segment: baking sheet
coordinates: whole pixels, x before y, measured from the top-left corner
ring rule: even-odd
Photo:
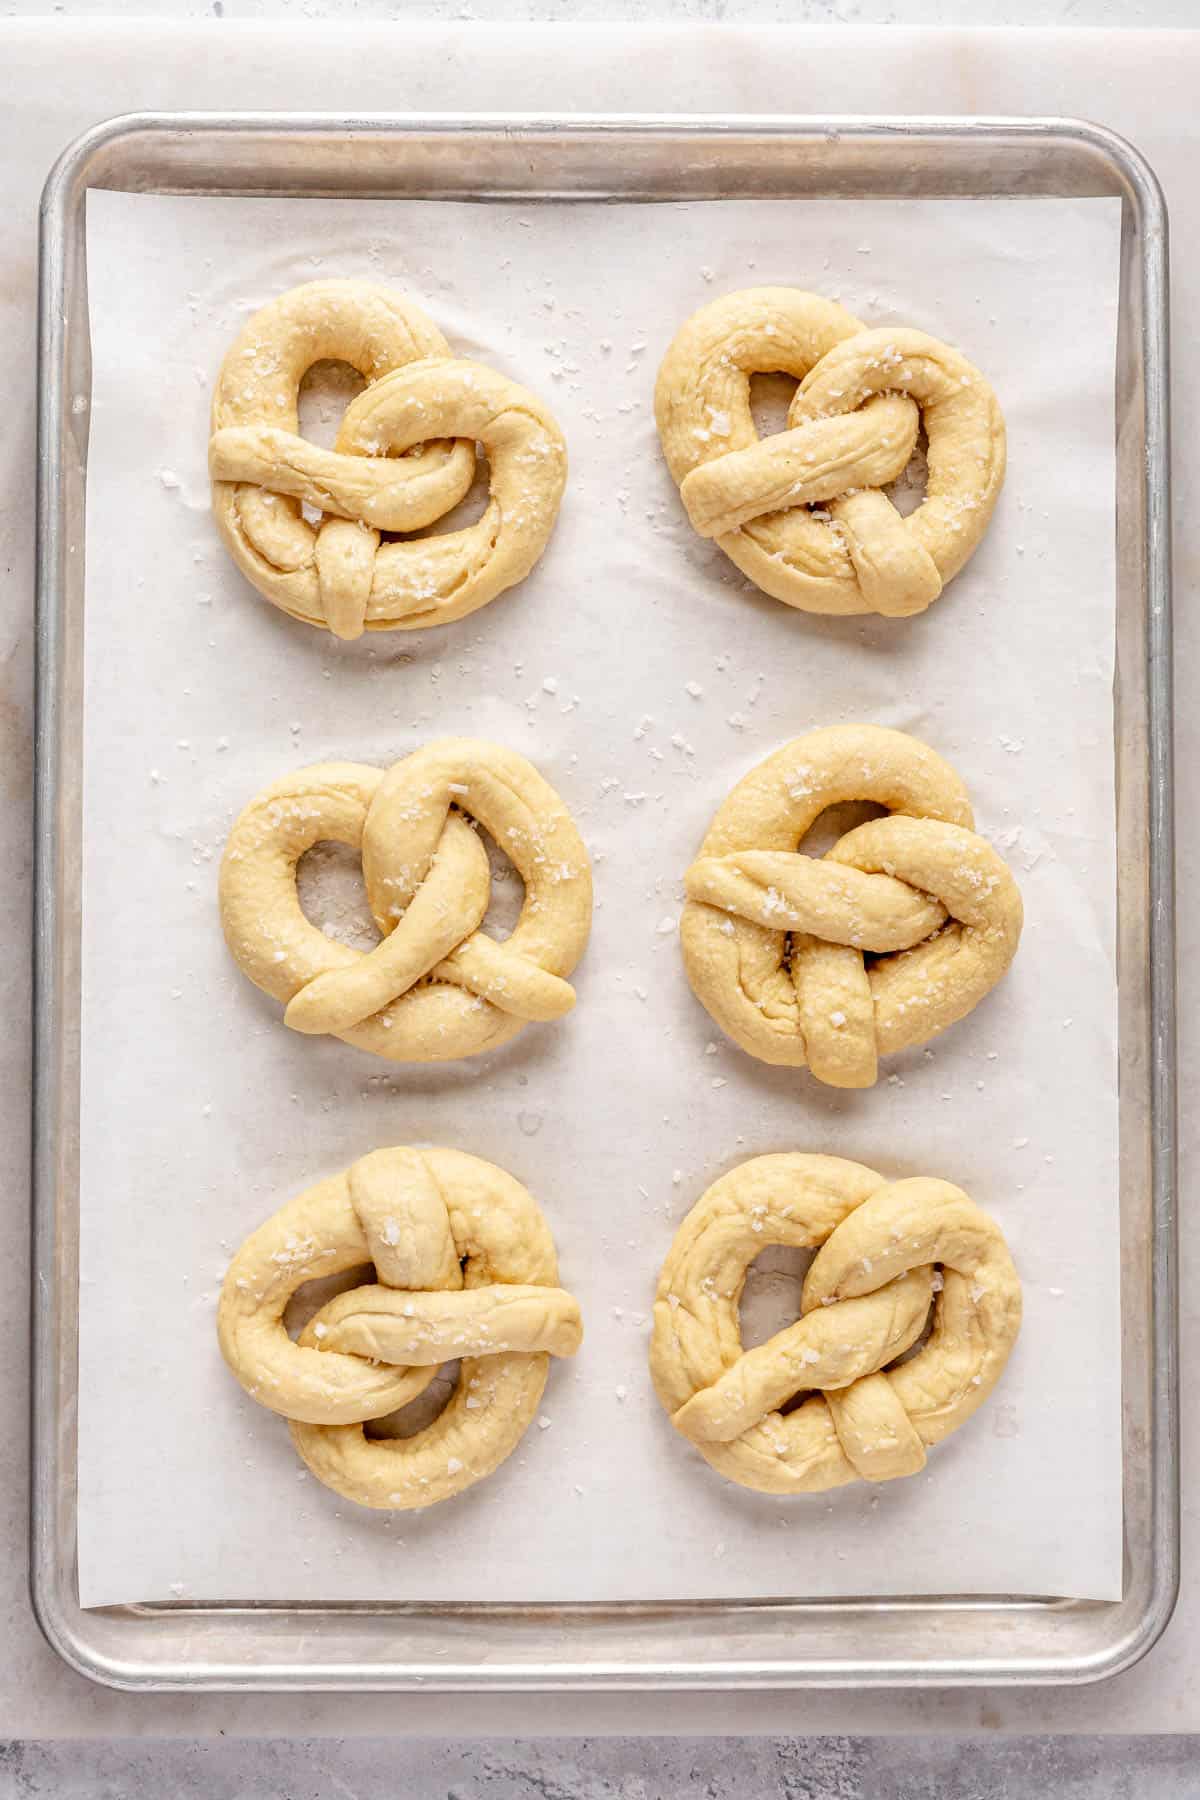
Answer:
[[[159,1599],[605,1600],[929,1592],[1119,1595],[1121,1570],[1112,729],[1113,370],[1120,204],[1116,201],[762,202],[651,208],[196,200],[91,194],[88,249],[94,356],[88,526],[79,1560],[84,1605]],[[786,1147],[846,1153],[894,1175],[928,1171],[959,1181],[1003,1223],[1026,1286],[1026,1327],[997,1396],[911,1480],[785,1503],[723,1484],[670,1429],[651,1392],[644,1356],[654,1278],[677,1221],[714,1177],[743,1156]],[[341,646],[282,617],[240,581],[207,518],[207,404],[219,360],[249,309],[295,281],[353,272],[392,282],[421,300],[460,352],[483,357],[549,398],[567,434],[573,469],[558,532],[531,580],[459,626]],[[425,1070],[386,1066],[338,1044],[296,1038],[227,959],[215,911],[215,864],[235,811],[275,775],[331,755],[387,763],[434,734],[490,734],[530,755],[569,803],[596,857],[598,909],[574,1015],[481,1061]],[[279,1421],[245,1397],[219,1362],[212,1318],[227,1257],[251,1228],[296,1191],[381,1143],[448,1142],[503,1164],[544,1204],[588,1329],[581,1357],[553,1368],[540,1428],[493,1479],[424,1516],[362,1513],[306,1476]],[[860,716],[916,732],[967,779],[979,824],[1009,855],[1026,899],[1027,931],[1013,971],[993,998],[931,1048],[894,1059],[876,1091],[844,1096],[750,1061],[718,1035],[685,986],[676,939],[681,877],[714,808],[743,770],[804,728]],[[834,293],[870,324],[912,323],[960,344],[993,378],[1009,421],[1010,477],[985,545],[930,614],[913,624],[808,619],[758,595],[686,526],[654,440],[651,394],[657,360],[679,321],[706,297],[764,280]]]

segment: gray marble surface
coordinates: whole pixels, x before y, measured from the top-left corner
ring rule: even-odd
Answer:
[[[204,1740],[77,1736],[71,1742],[0,1744],[0,1800],[28,1796],[112,1800],[147,1791],[168,1800],[250,1800],[250,1796],[442,1797],[446,1800],[650,1800],[679,1794],[773,1796],[796,1800],[955,1800],[1042,1800],[1174,1800],[1200,1793],[1200,1738],[995,1737],[995,1730],[1184,1728],[1198,1723],[1185,1670],[1191,1647],[1172,1632],[1152,1659],[1159,1675],[1138,1672],[1101,1693],[1001,1699],[986,1695],[864,1696],[800,1696],[745,1711],[745,1729],[761,1731],[855,1729],[985,1733],[974,1736],[565,1737],[543,1741],[447,1736],[446,1731],[629,1731],[639,1725],[638,1701],[600,1695],[591,1709],[550,1697],[517,1725],[499,1696],[488,1707],[462,1698],[448,1711],[425,1711],[380,1696],[331,1707],[302,1697],[180,1703],[164,1695],[135,1700],[91,1689],[57,1665],[31,1631],[16,1566],[4,1570],[5,1677],[0,1682],[0,1733],[207,1732]],[[1200,24],[1200,0],[465,0],[99,0],[0,0],[0,16],[258,20],[371,22],[396,19],[715,20],[743,23],[1168,26]],[[0,610],[0,726],[8,721],[0,780],[0,894],[13,917],[23,917],[27,889],[29,625],[22,606]],[[11,462],[0,496],[0,569],[25,583],[23,469]],[[18,1024],[0,1039],[0,1088],[17,1096],[25,1085],[24,998],[19,982],[4,989]],[[0,1541],[23,1562],[24,1492],[6,1479],[0,1487]],[[694,1732],[719,1728],[722,1716],[692,1695],[656,1723]],[[6,403],[22,434],[31,431],[32,384],[22,383]],[[9,1139],[2,1165],[18,1192],[23,1145]],[[3,1395],[8,1429],[21,1431],[21,1398]],[[365,1731],[441,1732],[437,1737],[332,1736]],[[298,1730],[322,1731],[321,1739],[250,1737]],[[32,260],[31,232],[18,260]]]
[[[1194,1800],[1200,1786],[1200,1738],[1018,1738],[999,1743],[976,1737],[909,1739],[786,1736],[776,1738],[483,1740],[163,1741],[152,1743],[98,1740],[0,1745],[0,1800],[126,1800],[149,1793],[161,1800],[305,1800],[334,1795],[343,1800],[683,1800],[997,1800]]]

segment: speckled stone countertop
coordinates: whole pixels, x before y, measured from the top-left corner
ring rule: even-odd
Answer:
[[[409,1740],[96,1741],[0,1746],[0,1800],[129,1800],[148,1793],[169,1800],[509,1800],[1194,1800],[1200,1781],[1200,1739],[914,1737],[905,1739],[777,1736],[762,1738],[660,1738]]]
[[[10,925],[0,964],[9,1031],[0,1042],[0,1170],[10,1202],[0,1218],[0,1249],[9,1275],[10,1355],[0,1393],[0,1425],[11,1452],[0,1464],[0,1738],[81,1738],[78,1744],[0,1747],[0,1796],[233,1795],[326,1793],[588,1800],[682,1794],[874,1797],[1069,1795],[1084,1800],[1194,1795],[1196,1745],[1184,1737],[1001,1741],[997,1733],[1183,1733],[1200,1728],[1200,1692],[1190,1676],[1200,1645],[1200,1587],[1188,1569],[1188,1483],[1198,1402],[1185,1406],[1185,1577],[1180,1613],[1143,1665],[1101,1688],[1039,1693],[857,1694],[491,1697],[122,1695],[93,1688],[62,1666],[39,1638],[25,1595],[25,1397],[22,1320],[26,1279],[28,904],[30,824],[35,221],[37,191],[54,154],[89,122],[143,106],[545,107],[549,66],[513,30],[489,33],[486,21],[684,21],[690,28],[654,53],[661,109],[1066,112],[1098,118],[1135,140],[1160,170],[1173,211],[1175,320],[1186,326],[1200,282],[1193,199],[1200,36],[951,33],[901,41],[909,25],[1184,26],[1198,19],[1192,0],[667,0],[441,0],[407,7],[381,0],[97,0],[13,5],[3,11],[38,23],[0,22],[0,64],[7,76],[0,134],[5,229],[0,266],[0,319],[11,368],[0,438],[0,563],[7,576],[0,605],[0,898]],[[1196,748],[1200,631],[1187,616],[1200,545],[1195,492],[1199,464],[1188,401],[1200,398],[1200,354],[1188,329],[1175,339],[1176,470],[1179,758],[1185,776]],[[1191,962],[1197,929],[1187,906],[1200,832],[1195,784],[1179,790],[1184,1196],[1195,1139],[1187,1105],[1197,1079]],[[627,56],[582,52],[569,29],[560,39],[565,81],[587,72],[586,105],[603,111],[636,105]],[[781,58],[740,33],[727,80],[714,83],[710,23],[810,23],[815,35]],[[961,1737],[673,1737],[714,1733],[966,1733]],[[1188,1296],[1185,1239],[1184,1369],[1200,1328]],[[113,1742],[156,1735],[209,1741],[175,1746]],[[380,21],[446,21],[415,36]],[[224,1736],[294,1739],[250,1746],[218,1741]],[[378,1734],[431,1734],[382,1747]],[[286,21],[285,34],[241,21]],[[548,1732],[561,1741],[515,1743]]]

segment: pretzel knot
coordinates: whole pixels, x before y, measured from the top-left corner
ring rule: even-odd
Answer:
[[[867,1087],[877,1080],[879,1057],[925,1041],[967,1015],[1008,970],[1019,940],[1024,912],[1014,879],[998,853],[975,832],[966,792],[954,771],[928,747],[902,733],[866,724],[817,730],[784,746],[744,777],[720,808],[687,875],[681,941],[690,985],[715,1021],[750,1054],[769,1063],[808,1067],[819,1080],[838,1087]],[[850,801],[875,802],[892,813],[848,831],[820,860],[796,849],[825,808]]]
[[[559,1287],[554,1247],[544,1216],[526,1189],[501,1169],[472,1156],[446,1149],[391,1148],[374,1152],[288,1203],[244,1243],[227,1271],[218,1311],[218,1336],[226,1362],[251,1397],[290,1420],[293,1442],[307,1465],[326,1485],[364,1506],[400,1509],[422,1507],[456,1494],[492,1472],[512,1452],[539,1407],[551,1356],[573,1356],[583,1334],[578,1303]],[[370,1439],[361,1425],[396,1411],[424,1392],[444,1363],[462,1358],[459,1382],[446,1408],[433,1422],[409,1437]],[[324,1304],[293,1343],[282,1321],[289,1300],[304,1283],[346,1271],[372,1261],[377,1284],[355,1287]]]
[[[797,289],[766,287],[733,293],[700,309],[681,328],[662,363],[656,389],[656,415],[664,454],[694,529],[711,539],[764,591],[794,607],[815,613],[909,615],[926,609],[974,552],[990,520],[1005,473],[1005,427],[995,395],[985,377],[955,350],[918,330],[870,329],[841,306]],[[799,379],[786,430],[760,441],[751,410],[750,377],[773,371]],[[923,503],[906,518],[880,490],[901,475],[913,454],[922,421],[927,435],[928,479]]]
[[[416,305],[399,295],[363,281],[318,281],[289,291],[253,315],[224,359],[214,397],[209,459],[214,517],[239,567],[259,592],[290,615],[350,639],[369,629],[419,629],[461,619],[525,577],[540,557],[554,525],[565,482],[566,448],[555,419],[526,389],[478,363],[453,358],[445,338]],[[348,363],[368,384],[347,408],[332,452],[299,435],[299,390],[307,370],[324,358]],[[464,498],[476,473],[476,441],[490,460],[491,488],[487,509],[477,523],[443,536],[384,542],[383,533],[412,533],[432,524]],[[326,515],[316,528],[303,516],[302,502]]]
[[[1021,1286],[1000,1229],[961,1190],[943,1181],[923,1178],[895,1181],[841,1158],[793,1153],[761,1156],[738,1166],[711,1187],[684,1220],[661,1271],[655,1302],[650,1364],[657,1392],[673,1423],[720,1473],[745,1486],[772,1493],[813,1492],[860,1479],[879,1482],[914,1473],[925,1465],[925,1451],[961,1426],[992,1391],[1016,1340],[1021,1320]],[[739,1305],[749,1265],[768,1244],[818,1249],[803,1284],[800,1320],[748,1352],[742,1348]],[[909,1360],[892,1366],[923,1337],[933,1305],[928,1339]],[[778,1410],[800,1393],[811,1396],[787,1413]]]
[[[528,1022],[554,1020],[572,1009],[576,994],[566,979],[584,952],[591,920],[591,875],[586,849],[558,794],[522,756],[482,740],[450,739],[435,742],[383,771],[353,762],[313,766],[272,784],[247,807],[233,826],[222,861],[219,898],[225,939],[240,968],[258,987],[286,1005],[285,1022],[300,1033],[328,1033],[392,1061],[439,1061],[469,1056],[507,1042]],[[383,941],[366,954],[337,942],[316,928],[302,912],[296,885],[297,862],[309,848],[326,839],[361,849],[367,898]],[[522,876],[526,890],[518,922],[503,942],[479,929],[490,904],[490,870],[486,846],[468,821],[473,818],[488,831]]]

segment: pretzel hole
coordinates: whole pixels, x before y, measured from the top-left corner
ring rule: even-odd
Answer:
[[[291,1296],[283,1316],[284,1328],[292,1339],[296,1339],[313,1316],[334,1297],[353,1288],[374,1282],[376,1278],[373,1264],[367,1263],[338,1274],[315,1279],[301,1285]]]
[[[740,1329],[744,1349],[753,1348],[794,1323],[801,1315],[801,1291],[807,1270],[815,1255],[813,1250],[773,1244],[766,1247],[748,1267],[739,1308]]]
[[[380,942],[380,935],[367,902],[359,852],[347,845],[323,839],[308,850],[297,865],[297,892],[301,908],[308,920],[327,937],[360,951],[369,951]]]
[[[784,1245],[770,1245],[763,1250],[747,1269],[739,1310],[739,1323],[743,1349],[752,1349],[795,1323],[801,1317],[801,1296],[804,1278],[816,1251]],[[778,1410],[785,1414],[801,1403],[805,1390],[800,1390]]]
[[[749,404],[755,427],[760,437],[775,436],[788,428],[788,411],[799,383],[796,379],[782,372],[762,372],[751,375],[749,382]]]
[[[896,1369],[919,1354],[925,1346],[932,1332],[936,1314],[939,1293],[935,1291],[932,1303],[927,1314],[920,1337],[909,1348],[887,1365],[887,1369]],[[941,1265],[936,1265],[935,1283],[940,1283],[942,1272]]]
[[[486,511],[490,496],[490,479],[489,466],[481,445],[475,444],[476,459],[475,474],[471,485],[460,502],[428,526],[408,533],[381,532],[381,542],[401,542],[434,537],[463,530],[476,523]],[[424,447],[414,446],[413,451]]]
[[[410,1438],[434,1423],[445,1409],[458,1386],[461,1364],[456,1360],[441,1366],[428,1387],[405,1406],[391,1413],[364,1423],[363,1430],[368,1440],[380,1441]]]
[[[333,449],[342,416],[348,405],[367,386],[364,377],[351,365],[342,361],[323,359],[309,367],[301,382],[297,402],[300,435],[324,449]],[[319,527],[324,517],[321,509],[306,501],[300,501],[301,516],[314,528]]]
[[[928,476],[928,440],[922,416],[916,444],[909,462],[895,481],[881,489],[902,516],[907,517],[917,510],[926,497]]]
[[[480,833],[488,855],[491,883],[489,903],[481,928],[494,938],[503,939],[510,935],[518,921],[525,897],[525,888],[522,876],[505,852],[482,828]]]
[[[326,449],[333,448],[344,412],[352,400],[365,389],[366,383],[360,372],[347,362],[325,359],[312,365],[303,377],[298,394],[299,433],[308,440]]]
[[[796,847],[809,857],[823,857],[847,832],[872,819],[887,816],[888,808],[868,801],[849,801],[827,807],[817,818]]]

